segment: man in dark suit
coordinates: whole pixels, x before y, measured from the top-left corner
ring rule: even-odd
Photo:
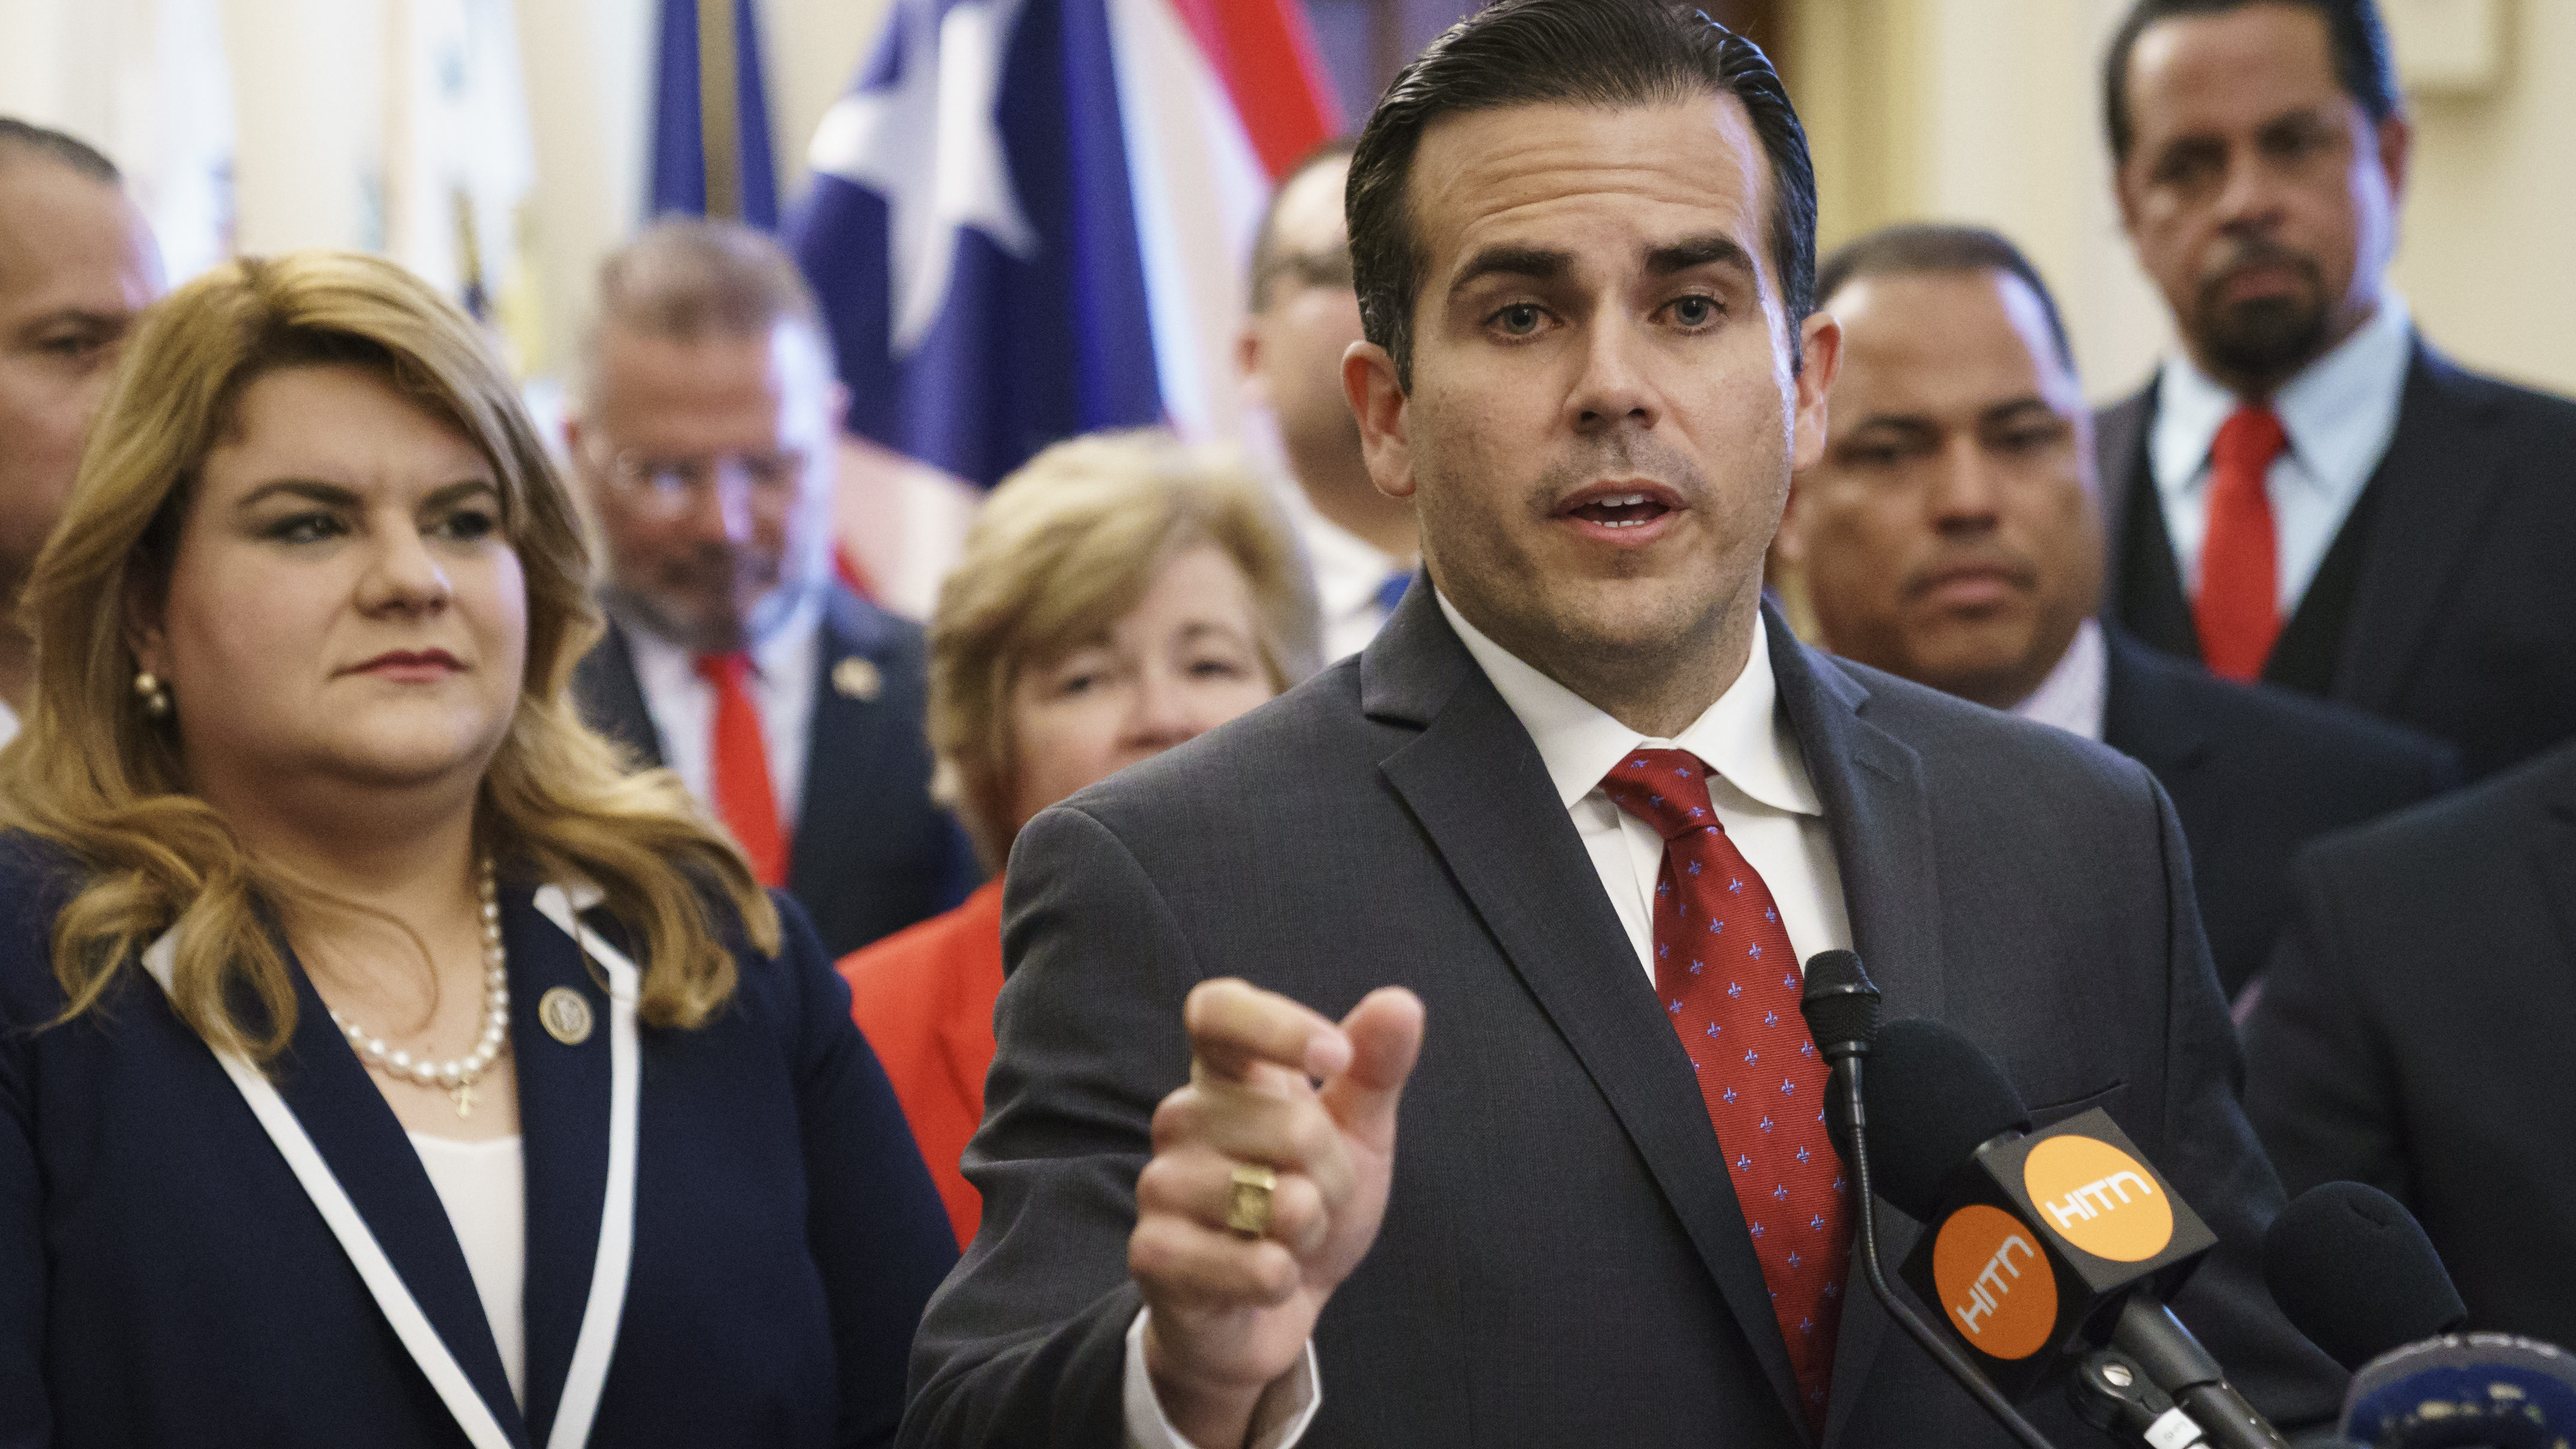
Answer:
[[[1820,267],[1818,293],[1843,330],[1843,362],[1829,398],[1835,422],[1823,458],[1799,474],[1774,552],[1800,582],[1824,647],[1914,681],[2102,741],[2147,765],[2171,797],[2191,851],[2195,892],[2222,988],[2233,999],[2264,963],[2287,912],[2287,863],[2303,840],[2416,802],[2456,782],[2455,751],[2392,725],[2278,689],[2225,682],[2097,623],[2102,550],[2086,408],[2054,301],[2028,260],[2003,236],[1966,226],[1914,225],[1886,229],[1846,245]]]
[[[2184,345],[2143,391],[2101,414],[2097,434],[2111,565],[2104,613],[2149,643],[2235,678],[2262,680],[2355,706],[2459,744],[2470,776],[2487,775],[2576,733],[2576,574],[2562,562],[2576,551],[2576,403],[2462,371],[2427,344],[2384,279],[2411,145],[2383,28],[2372,0],[2140,0],[2115,38],[2105,66],[2106,113],[2124,222],[2142,266],[2162,291]]]
[[[1370,647],[1268,706],[1040,814],[1014,850],[988,1115],[963,1164],[986,1198],[984,1226],[918,1334],[905,1442],[929,1444],[1276,1444],[1967,1445],[2007,1442],[1850,1278],[1850,1185],[1821,1134],[1825,1072],[1798,1016],[1799,960],[1846,943],[1869,959],[1895,1016],[1940,1016],[1994,1052],[2044,1115],[2104,1104],[2225,1238],[2178,1307],[2259,1404],[2293,1420],[2331,1412],[2340,1377],[2281,1321],[2254,1278],[2254,1240],[2280,1194],[2229,1089],[2236,1051],[2183,872],[2180,833],[2146,771],[2108,751],[1804,649],[1761,606],[1762,562],[1795,462],[1813,461],[1840,337],[1812,307],[1814,182],[1794,113],[1759,51],[1668,0],[1504,0],[1437,40],[1390,88],[1357,147],[1347,208],[1368,335],[1344,370],[1378,485],[1417,502],[1428,571]],[[2084,1431],[2053,1397],[2031,1407],[2072,1441]]]
[[[581,400],[566,424],[567,443],[607,542],[606,635],[578,667],[574,686],[590,723],[626,743],[644,765],[670,766],[734,833],[766,881],[798,896],[834,956],[956,905],[980,875],[960,827],[930,797],[931,758],[923,736],[925,649],[920,628],[877,609],[831,577],[829,516],[838,388],[811,298],[787,256],[768,238],[735,224],[672,220],[657,223],[606,263]]]
[[[2568,1024],[2576,1019],[2576,746],[2566,746],[2464,793],[2318,844],[2297,861],[2298,906],[2249,1027],[2248,1111],[2291,1188],[2342,1178],[2372,1183],[2407,1203],[2431,1235],[2470,1309],[2470,1326],[2576,1345],[2576,1073],[2569,1070]]]

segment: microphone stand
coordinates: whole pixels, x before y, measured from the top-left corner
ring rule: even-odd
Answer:
[[[1893,1294],[1879,1262],[1873,1192],[1867,1150],[1862,1078],[1866,1047],[1858,1043],[1836,1043],[1826,1051],[1834,1059],[1833,1074],[1848,1108],[1853,1167],[1858,1189],[1858,1256],[1871,1291],[1886,1312],[1996,1420],[2027,1449],[2054,1449],[2050,1442],[2016,1410],[1964,1354]]]

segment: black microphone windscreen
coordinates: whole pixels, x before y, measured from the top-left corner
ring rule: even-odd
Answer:
[[[2273,1221],[2264,1240],[2264,1278],[2275,1301],[2294,1326],[2345,1367],[2354,1370],[2396,1347],[2450,1332],[2466,1320],[2466,1308],[2424,1230],[2404,1206],[2380,1190],[2353,1181],[2319,1184],[2289,1204]]]
[[[1856,1041],[1866,1047],[1873,1042],[1878,1031],[1881,999],[1855,952],[1831,949],[1811,957],[1805,965],[1801,1011],[1815,1043],[1821,1048]]]
[[[2008,1131],[2030,1129],[2029,1113],[2017,1090],[1987,1054],[1953,1028],[1929,1019],[1905,1019],[1886,1024],[1875,1037],[1863,1090],[1877,1192],[1916,1220],[1928,1222],[1940,1207],[1943,1190],[1952,1173],[1987,1141]]]

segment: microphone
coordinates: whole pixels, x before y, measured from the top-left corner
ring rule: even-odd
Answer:
[[[2347,1370],[2359,1372],[2364,1365],[2399,1346],[2454,1332],[2466,1321],[2467,1310],[2429,1238],[2412,1214],[2389,1194],[2357,1182],[2332,1182],[2313,1187],[2286,1206],[2265,1233],[2263,1271],[2267,1289],[2290,1322]]]
[[[2349,1439],[2379,1449],[2429,1449],[2477,1445],[2508,1449],[2553,1449],[2576,1435],[2576,1359],[2553,1345],[2514,1335],[2458,1332],[2468,1313],[2428,1237],[2405,1207],[2383,1192],[2359,1183],[2335,1182],[2315,1187],[2287,1206],[2266,1233],[2264,1264],[2266,1284],[2291,1323],[2354,1373],[2339,1431]]]
[[[1855,952],[1836,950],[1817,954],[1806,963],[1800,1013],[1832,1070],[1827,1106],[1829,1138],[1852,1171],[1857,1187],[1857,1238],[1854,1251],[1873,1294],[1887,1313],[1982,1407],[2027,1449],[2054,1449],[2050,1442],[2014,1408],[1966,1355],[1891,1291],[1879,1261],[1871,1168],[1868,1154],[1864,1062],[1878,1046],[1881,997]]]
[[[1952,1029],[1929,1020],[1890,1023],[1873,1044],[1879,1062],[1862,1105],[1890,1146],[1881,1173],[1888,1199],[1929,1228],[1899,1272],[1927,1302],[1939,1305],[1947,1332],[2005,1395],[2024,1399],[2079,1358],[2068,1389],[2079,1412],[2099,1427],[2125,1429],[2164,1449],[2205,1442],[2217,1449],[2286,1449],[2286,1441],[2227,1383],[2222,1369],[2164,1304],[2217,1240],[2104,1111],[2096,1108],[2034,1133],[2017,1092],[1985,1053]]]

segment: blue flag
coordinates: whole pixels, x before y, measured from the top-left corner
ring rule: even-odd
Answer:
[[[729,94],[733,143],[728,167],[721,132],[716,139],[721,184],[727,171],[733,179],[730,207],[720,183],[714,211],[770,231],[778,226],[776,175],[752,0],[714,0],[718,11],[730,9],[729,37],[721,13],[715,37],[724,53],[701,56],[702,0],[663,0],[659,29],[650,214],[710,215],[709,146],[703,107],[711,89],[719,106]]]
[[[1052,442],[1099,428],[1155,424],[1165,417],[1107,0],[895,0],[883,40],[852,91],[833,107],[812,144],[813,188],[788,225],[788,240],[823,306],[850,399],[850,430],[985,487]]]

